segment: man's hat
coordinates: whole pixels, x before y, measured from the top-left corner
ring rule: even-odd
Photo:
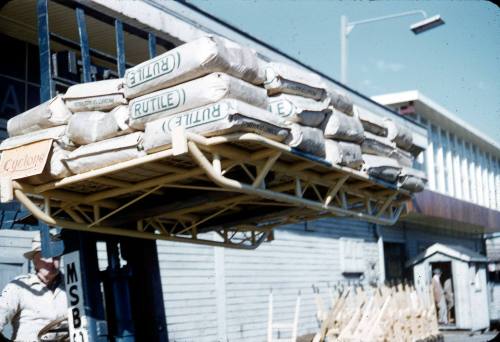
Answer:
[[[441,275],[442,273],[441,269],[440,268],[436,268],[433,270],[433,274],[436,274]]]
[[[26,259],[31,260],[33,259],[35,254],[39,252],[41,252],[41,248],[42,246],[40,234],[41,233],[37,232],[36,233],[33,238],[32,242],[32,246],[30,251],[24,253],[23,255]],[[50,239],[52,244],[54,241],[58,241],[58,237],[51,234],[50,235]],[[62,249],[60,253],[54,252],[57,253],[57,256],[62,254]]]
[[[27,252],[26,251],[23,255],[26,259],[31,260],[35,257],[34,256],[37,252],[41,252],[41,241],[39,232],[36,232],[35,236],[33,237],[31,250]]]

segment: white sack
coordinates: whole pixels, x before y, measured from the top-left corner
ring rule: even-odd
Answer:
[[[396,122],[389,118],[385,118],[385,124],[387,128],[388,132],[388,137],[390,140],[395,142],[397,146],[403,149],[408,150],[412,147],[413,139],[413,134],[411,130],[407,127],[402,124]]]
[[[412,192],[418,192],[423,191],[425,184],[426,180],[426,176],[423,171],[411,168],[403,167],[400,175],[398,179],[398,186],[404,189],[408,190]]]
[[[349,116],[338,111],[335,110],[327,116],[324,121],[322,125],[325,137],[331,139],[348,141],[355,142],[359,143],[363,141],[364,137],[364,131],[363,127],[361,123],[357,118]]]
[[[297,124],[291,124],[290,127],[291,128],[289,136],[285,139],[284,143],[291,147],[295,148],[304,152],[310,153],[317,156],[324,157],[325,155],[325,140],[322,131],[319,129],[305,126],[301,126]]]
[[[376,114],[369,111],[361,107],[354,106],[354,110],[355,114],[361,122],[363,126],[364,130],[380,136],[387,136],[387,128],[384,122],[384,119]]]
[[[143,157],[145,153],[140,146],[142,141],[143,134],[141,131],[105,140],[82,146],[71,152],[65,160],[67,166],[73,173],[77,174],[101,168],[136,158]]]
[[[395,182],[398,178],[401,171],[401,168],[396,161],[391,158],[373,155],[363,154],[363,159],[364,163],[362,169],[365,172],[369,175],[373,177],[382,179],[391,182]]]
[[[132,68],[126,70],[125,76],[126,88],[126,97],[130,99],[141,95],[189,81],[214,72],[223,72],[257,85],[264,83],[264,72],[254,50],[220,37],[207,36],[182,45],[154,58],[144,62]]]
[[[364,135],[364,139],[361,145],[362,152],[365,154],[370,154],[390,157],[396,147],[396,145],[388,139],[384,137],[381,137],[371,133],[365,131]]]
[[[145,123],[174,114],[210,104],[226,98],[230,98],[240,100],[261,108],[267,108],[267,96],[265,90],[246,82],[240,80],[226,74],[218,73],[214,73],[198,79],[170,88],[162,90],[143,96],[136,98],[130,102],[129,106],[130,116],[130,127],[143,131]]]
[[[168,148],[171,144],[172,140],[172,132],[177,127],[184,127],[187,131],[205,136],[209,136],[220,135],[235,132],[250,132],[258,134],[274,140],[281,141],[287,137],[289,130],[285,125],[282,119],[260,108],[255,107],[240,101],[226,99],[213,104],[185,112],[172,115],[146,124],[143,146],[145,150],[149,153]]]
[[[84,145],[132,132],[126,123],[128,120],[128,106],[120,106],[109,112],[94,111],[90,112],[83,112],[75,113],[71,118],[68,125],[67,134],[70,140],[79,145]]]
[[[33,176],[26,178],[26,182],[30,184],[37,185],[47,183],[55,180],[64,178],[72,175],[72,172],[68,169],[66,165],[63,161],[67,158],[73,148],[70,151],[67,146],[58,142],[59,141],[53,141],[51,150],[48,156],[47,162],[41,174]]]
[[[408,152],[398,148],[396,148],[391,152],[392,153],[388,156],[398,161],[399,165],[403,166],[404,167],[412,167],[414,160],[412,154]]]
[[[66,106],[61,96],[59,95],[35,107],[8,120],[7,125],[7,130],[10,137],[26,134],[35,131],[56,126],[65,125],[68,121],[72,114]]]
[[[279,94],[283,93],[301,96],[319,100],[326,98],[326,92],[324,84],[320,76],[310,72],[282,63],[277,63],[273,62],[267,64],[265,68],[265,79],[264,86],[267,90],[269,95]]]
[[[307,126],[315,127],[321,124],[329,110],[328,109],[328,99],[321,101],[317,101],[312,99],[299,96],[282,94],[281,95],[269,98],[269,105],[268,110],[273,113],[278,115],[288,121],[301,124]]]
[[[37,131],[22,135],[11,137],[4,140],[2,142],[0,145],[0,151],[17,147],[44,140],[52,139],[57,140],[61,143],[59,144],[69,145],[69,141],[65,135],[67,126],[63,125]]]
[[[107,111],[112,109],[120,105],[127,103],[124,93],[124,79],[111,79],[79,84],[69,87],[63,97],[67,106],[72,112]]]
[[[420,153],[426,149],[427,145],[427,139],[422,135],[415,133],[417,132],[412,132],[412,145],[410,149],[409,150],[412,155],[416,158],[417,158]]]
[[[344,113],[349,115],[353,115],[353,103],[352,101],[347,95],[340,92],[332,89],[328,89],[327,94],[330,100],[330,104],[336,109]]]
[[[326,160],[335,165],[347,166],[353,168],[358,169],[362,166],[363,162],[361,149],[359,145],[352,143],[337,141],[326,139],[325,142],[325,160]]]

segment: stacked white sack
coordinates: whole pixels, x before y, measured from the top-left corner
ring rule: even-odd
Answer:
[[[146,125],[143,145],[146,152],[151,153],[170,147],[172,142],[172,135],[176,127],[183,127],[189,132],[200,134],[207,137],[235,132],[248,132],[255,133],[273,140],[282,141],[288,136],[289,130],[286,126],[283,120],[276,116],[271,115],[265,110],[234,99],[224,99],[215,103],[188,111],[179,113],[147,123]]]
[[[258,85],[264,83],[264,72],[254,50],[220,37],[207,36],[182,45],[154,58],[144,62],[132,68],[126,70],[125,77],[126,84],[125,93],[127,98],[131,99],[161,89],[174,86],[215,72],[222,72],[251,83]]]
[[[295,95],[281,94],[281,95],[270,97],[268,110],[273,113],[276,114],[287,121],[305,126],[318,127],[323,121],[325,117],[329,112],[328,105],[329,107],[329,99],[324,99],[323,101],[319,101],[304,97]]]
[[[128,106],[123,105],[113,109],[111,112],[94,111],[86,112],[79,112],[74,114],[69,121],[67,131],[68,138],[77,145],[84,145],[111,138],[121,135],[131,133],[132,129],[128,126],[129,114]]]
[[[203,77],[176,86],[151,93],[131,100],[129,105],[130,117],[130,126],[136,129],[144,130],[145,124],[151,121],[196,108],[211,104],[226,98],[239,100],[261,108],[267,108],[267,96],[265,90],[263,89],[224,73],[213,73]]]
[[[120,78],[121,79],[114,79],[78,84],[69,87],[63,97],[68,108],[74,113],[78,112],[101,111],[108,111],[118,106],[127,104],[124,92],[124,80]]]
[[[4,140],[0,145],[0,151],[3,151],[40,141],[51,139],[53,140],[52,147],[47,159],[48,161],[40,175],[28,177],[26,181],[31,184],[41,184],[56,179],[60,179],[71,175],[71,173],[67,168],[63,161],[71,151],[75,148],[69,141],[65,135],[66,129],[66,125],[63,125],[35,131],[22,135],[15,136]]]
[[[143,136],[143,132],[135,132],[129,134],[81,146],[70,153],[64,161],[69,169],[76,174],[98,169],[129,160],[142,157],[146,154],[143,150],[141,146]]]
[[[56,97],[12,118],[7,121],[7,130],[10,138],[11,137],[27,134],[44,129],[57,126],[66,125],[72,114],[66,106],[61,96],[56,96]]]

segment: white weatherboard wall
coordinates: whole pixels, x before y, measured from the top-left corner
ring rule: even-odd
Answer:
[[[169,336],[172,341],[265,341],[267,325],[269,292],[272,287],[274,299],[274,320],[292,323],[297,295],[301,290],[301,302],[299,324],[299,335],[317,332],[316,310],[312,285],[319,287],[325,303],[328,303],[328,286],[332,287],[340,281],[344,282],[349,279],[340,272],[340,237],[361,239],[364,244],[364,259],[378,263],[378,249],[372,225],[350,220],[333,220],[329,219],[289,226],[276,230],[274,242],[266,243],[252,251],[216,248],[158,241],[159,256]]]

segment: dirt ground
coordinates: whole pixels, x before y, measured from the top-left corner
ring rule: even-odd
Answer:
[[[499,332],[487,332],[483,334],[478,333],[471,336],[469,332],[465,331],[444,331],[443,334],[445,342],[479,342],[500,341],[500,336],[497,336]]]

